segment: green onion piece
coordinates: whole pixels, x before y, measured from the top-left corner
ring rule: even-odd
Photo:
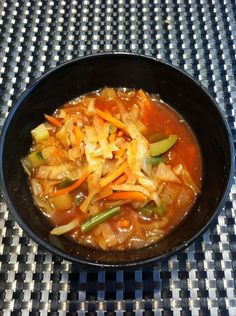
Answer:
[[[151,207],[145,206],[147,207],[143,207],[139,209],[141,213],[147,217],[152,217],[154,209],[155,208]]]
[[[82,192],[80,192],[75,196],[75,200],[74,200],[76,205],[78,205],[84,200],[84,196]]]
[[[156,156],[160,156],[162,154],[166,152],[173,146],[174,146],[178,139],[178,136],[176,135],[170,135],[169,137],[155,143],[150,144],[150,152],[152,157]]]
[[[61,182],[58,184],[57,183],[57,188],[60,189],[64,188],[70,185],[75,181],[68,178],[67,178]]]
[[[105,221],[116,215],[120,213],[120,208],[119,206],[117,207],[111,208],[104,211],[99,214],[96,215],[91,217],[83,223],[82,222],[81,228],[81,232],[84,233],[88,232],[89,231]]]
[[[161,162],[164,162],[165,160],[166,159],[162,156],[154,156],[156,157],[151,157],[151,162],[152,166],[156,166],[157,165]]]

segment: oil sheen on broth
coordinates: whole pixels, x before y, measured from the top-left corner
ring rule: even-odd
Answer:
[[[22,158],[22,164],[28,175],[34,201],[38,207],[50,220],[54,227],[50,234],[65,235],[81,244],[106,250],[120,250],[143,247],[158,241],[171,231],[191,209],[200,193],[202,169],[201,154],[196,138],[184,119],[169,106],[160,100],[158,95],[150,95],[142,90],[103,88],[101,90],[80,96],[58,108],[52,115],[45,114],[45,121],[31,131],[33,140],[28,156]]]

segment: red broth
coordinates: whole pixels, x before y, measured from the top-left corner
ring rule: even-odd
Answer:
[[[33,131],[33,143],[29,154],[22,159],[24,167],[29,175],[33,197],[36,204],[45,215],[49,217],[54,227],[51,233],[58,235],[63,234],[81,244],[106,250],[119,250],[143,247],[158,241],[170,232],[190,210],[200,193],[202,170],[201,153],[196,138],[188,125],[180,115],[169,106],[160,100],[159,96],[151,96],[141,90],[133,90],[105,88],[100,91],[81,96],[63,105],[51,116],[46,116],[47,121]],[[170,146],[171,141],[175,142]]]

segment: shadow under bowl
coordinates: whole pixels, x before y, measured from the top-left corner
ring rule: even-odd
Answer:
[[[113,53],[109,54],[100,54],[76,59],[63,64],[44,75],[23,93],[9,113],[2,131],[0,145],[0,173],[3,192],[8,207],[18,223],[34,241],[53,253],[66,259],[87,266],[117,268],[134,267],[145,264],[154,264],[163,257],[169,256],[193,242],[209,225],[222,209],[231,186],[234,162],[232,137],[227,123],[215,102],[201,85],[184,72],[162,61],[143,56],[123,53]],[[62,236],[53,236],[49,233],[52,227],[49,221],[37,208],[33,202],[26,175],[23,170],[20,160],[27,153],[31,143],[31,135],[30,131],[44,120],[43,113],[53,113],[55,109],[67,101],[85,93],[99,89],[105,86],[114,87],[141,88],[151,93],[158,93],[165,102],[171,105],[189,124],[196,136],[202,153],[203,165],[203,177],[201,194],[191,211],[171,233],[157,243],[142,249],[123,251],[103,251],[82,246]]]

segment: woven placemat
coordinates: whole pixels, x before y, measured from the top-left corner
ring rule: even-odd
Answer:
[[[141,53],[166,60],[180,67],[199,80],[207,88],[223,110],[235,138],[236,82],[236,25],[235,21],[236,5],[234,0],[129,0],[87,0],[83,1],[29,0],[0,0],[0,126],[2,126],[10,108],[25,88],[43,73],[63,62],[76,57],[98,52],[124,51]],[[161,262],[152,269],[142,269],[134,271],[119,271],[111,272],[82,270],[76,265],[55,257],[42,249],[25,235],[13,219],[2,198],[0,208],[0,315],[85,315],[88,311],[92,315],[154,315],[236,315],[236,293],[235,288],[236,266],[236,234],[235,225],[236,187],[234,183],[224,209],[218,218],[216,225],[210,229],[189,248],[175,256]]]

